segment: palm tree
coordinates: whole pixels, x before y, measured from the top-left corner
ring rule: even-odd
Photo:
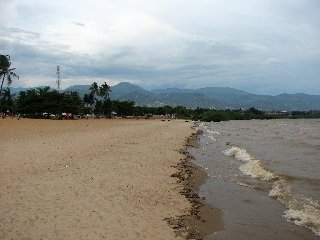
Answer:
[[[0,78],[2,78],[1,82],[0,95],[1,97],[3,86],[5,79],[7,79],[7,85],[9,86],[12,82],[12,77],[15,77],[19,79],[19,77],[16,73],[12,72],[16,69],[14,68],[10,68],[11,64],[10,60],[10,56],[8,55],[0,55]]]
[[[91,93],[98,95],[99,95],[99,87],[97,83],[95,82],[90,86],[89,91],[90,89]]]
[[[102,97],[104,97],[104,99],[109,99],[109,92],[111,92],[110,86],[109,86],[106,82],[102,84],[99,88],[99,95]]]

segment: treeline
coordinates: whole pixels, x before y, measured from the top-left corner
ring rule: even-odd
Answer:
[[[2,90],[6,79],[8,87],[12,81],[12,77],[19,78],[11,66],[10,56],[0,54],[0,115],[4,116],[9,115],[20,115],[31,118],[41,118],[50,117],[61,118],[65,116],[71,117],[76,116],[78,117],[90,114],[97,116],[104,116],[108,118],[115,116],[125,117],[128,116],[142,116],[149,117],[153,115],[166,115],[171,117],[204,121],[217,121],[237,120],[260,119],[283,118],[320,118],[320,111],[314,111],[283,113],[275,112],[273,113],[261,111],[255,108],[251,108],[247,110],[218,110],[202,108],[191,109],[181,106],[174,107],[170,106],[154,107],[138,106],[132,101],[128,101],[112,100],[109,98],[110,86],[105,83],[100,86],[94,82],[89,89],[90,91],[81,98],[78,92],[60,92],[49,87],[38,88],[20,92],[18,96],[12,96],[9,88]]]
[[[160,115],[184,119],[207,121],[216,121],[214,122],[233,120],[265,119],[284,118],[320,118],[320,111],[313,111],[285,113],[275,112],[273,113],[261,111],[255,108],[251,108],[247,110],[217,110],[204,108],[190,109],[183,106],[179,106],[173,107],[168,105],[159,107],[136,106],[134,101],[129,101],[111,100],[109,97],[110,87],[105,83],[100,86],[94,82],[91,86],[90,91],[81,98],[78,92],[60,92],[49,87],[38,88],[22,91],[16,96],[11,96],[9,87],[2,92],[0,101],[1,107],[0,112],[8,114],[20,115],[31,118],[44,118],[52,116],[59,118],[63,117],[62,113],[68,113],[68,116],[84,116],[88,114],[93,114],[96,116],[109,118],[113,116],[125,117],[128,116],[143,116],[147,118],[156,115]]]
[[[68,116],[83,116],[89,114],[93,114],[97,116],[111,117],[114,114],[124,117],[130,115],[138,114],[137,113],[134,101],[127,101],[111,100],[108,96],[108,89],[107,85],[99,86],[95,84],[95,88],[91,90],[92,91],[81,98],[78,92],[60,92],[49,87],[37,88],[19,92],[20,93],[16,96],[11,95],[9,88],[3,90],[0,100],[1,110],[0,108],[0,113],[11,115],[19,115],[31,118],[46,118],[54,115],[58,118],[62,118],[62,113],[68,113]]]
[[[208,122],[212,122],[210,121],[216,122],[234,120],[267,119],[283,119],[287,118],[291,119],[304,118],[320,118],[320,111],[307,111],[285,112],[268,112],[262,111],[253,107],[249,109],[245,110],[240,109],[238,110],[219,110],[202,108],[192,109],[188,109],[180,106],[174,109],[178,118],[197,120]]]

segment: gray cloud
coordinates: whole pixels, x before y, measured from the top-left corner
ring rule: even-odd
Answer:
[[[76,25],[82,27],[86,26],[85,25],[84,23],[76,22],[73,23]]]
[[[27,2],[19,0],[1,2],[2,11],[10,10],[10,16],[0,10],[1,19],[6,26],[0,24],[0,52],[11,55],[13,63],[22,79],[14,84],[31,86],[50,84],[54,82],[56,66],[60,64],[65,87],[71,84],[86,84],[92,79],[114,83],[120,81],[132,81],[148,88],[156,88],[164,85],[189,87],[218,86],[228,86],[259,93],[274,94],[282,92],[303,92],[320,94],[320,18],[319,14],[320,6],[318,0],[296,0],[289,3],[283,0],[272,2],[266,0],[258,1],[249,0],[239,1],[166,1],[141,0],[132,5],[126,0],[118,1],[114,4],[93,0],[95,3],[88,4],[84,1],[69,1],[63,5],[58,2],[31,0]]]

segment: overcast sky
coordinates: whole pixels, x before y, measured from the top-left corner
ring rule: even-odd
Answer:
[[[303,92],[313,94],[320,94],[320,0],[157,0],[67,0],[0,0],[0,54],[9,54],[20,78],[13,86],[33,87],[46,85],[55,86],[57,64],[61,69],[62,87],[78,84],[90,84],[94,81],[101,83],[105,81],[111,85],[125,80],[149,89],[166,87],[195,88],[210,86],[232,87],[260,94],[271,94]]]

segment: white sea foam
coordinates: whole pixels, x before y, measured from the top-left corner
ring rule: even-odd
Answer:
[[[284,217],[289,221],[293,222],[297,225],[306,227],[313,231],[315,234],[320,236],[320,206],[318,202],[306,197],[301,196],[297,196],[291,187],[287,185],[286,181],[279,178],[276,174],[269,171],[263,168],[259,160],[255,160],[246,150],[238,147],[234,147],[234,146],[223,152],[227,156],[234,156],[235,158],[244,162],[239,168],[243,174],[266,181],[280,179],[275,181],[272,188],[269,193],[269,196],[275,198],[283,204],[284,204],[287,209],[284,213]]]
[[[255,160],[246,150],[238,147],[234,146],[224,151],[225,156],[232,156],[236,159],[244,162],[244,164],[239,167],[240,170],[243,174],[266,181],[274,180],[273,188],[269,191],[269,196],[275,198],[283,204],[284,204],[287,209],[284,213],[284,217],[289,221],[293,222],[297,225],[306,227],[313,231],[315,234],[320,236],[320,206],[318,202],[306,197],[302,196],[297,196],[291,187],[287,185],[286,181],[280,178],[274,173],[264,169],[259,160]]]
[[[258,178],[262,180],[268,181],[277,178],[276,174],[273,173],[263,168],[261,164],[261,161],[257,160],[256,160],[244,149],[237,147],[234,146],[222,152],[227,156],[234,156],[235,158],[236,159],[244,162],[244,164],[239,167],[240,171],[244,174],[250,176],[254,178]]]
[[[279,180],[274,183],[273,187],[269,193],[269,196],[276,198],[279,201],[284,204],[287,209],[284,213],[284,217],[289,221],[293,222],[297,225],[306,227],[313,231],[316,235],[320,236],[320,206],[318,202],[313,200],[314,199],[307,198],[303,196],[297,196],[294,192],[290,186],[288,186],[284,180]]]
[[[213,131],[208,129],[206,130],[209,134],[213,134],[220,135],[221,133],[217,131]]]
[[[207,126],[202,123],[200,125],[199,124],[197,129],[202,129],[204,132],[206,137],[209,137],[207,138],[214,142],[222,142],[222,140],[216,138],[214,135],[220,135],[221,133],[217,131],[213,131],[209,129],[208,128]]]
[[[252,160],[241,166],[240,167],[241,172],[245,174],[255,178],[259,178],[262,180],[268,181],[276,178],[276,175],[273,173],[264,169],[260,164],[260,161],[258,160]]]
[[[235,180],[234,183],[235,181],[238,185],[243,186],[248,188],[252,188],[253,190],[254,187],[248,184],[241,182]]]
[[[219,140],[214,137],[210,135],[208,135],[208,138],[211,140],[216,142],[217,141]]]
[[[284,180],[280,180],[275,182],[272,189],[270,190],[269,195],[270,197],[274,197],[275,198],[282,203],[286,205],[286,204],[290,202],[290,201],[293,197],[294,194],[292,188],[286,184]]]

